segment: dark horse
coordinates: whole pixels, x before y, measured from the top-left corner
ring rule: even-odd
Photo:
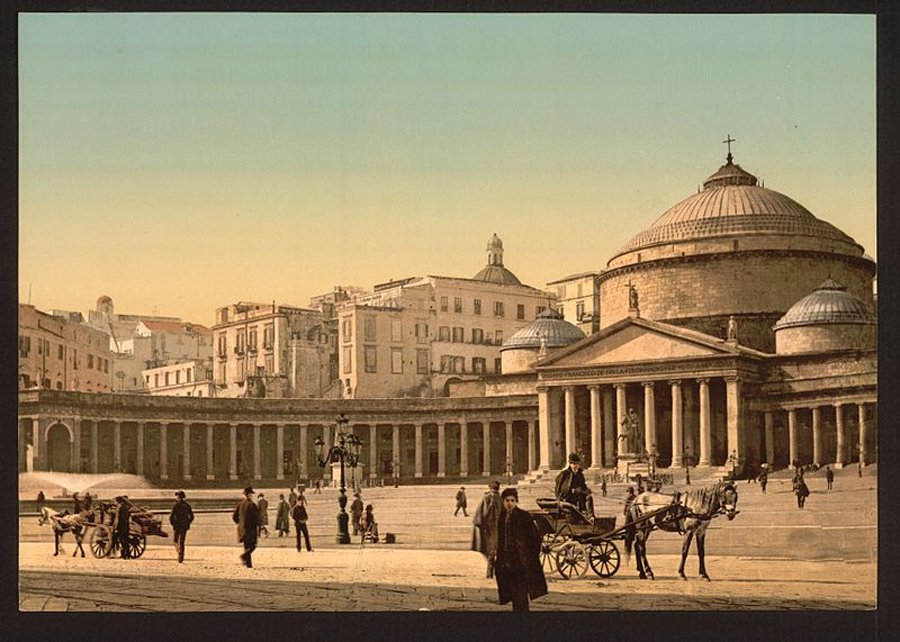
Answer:
[[[681,578],[686,579],[684,568],[692,539],[696,536],[700,576],[709,580],[705,565],[705,535],[712,517],[724,513],[730,521],[735,518],[738,493],[732,481],[722,481],[713,486],[688,491],[671,496],[648,491],[637,496],[626,514],[626,532],[625,545],[626,555],[630,556],[633,542],[638,572],[641,579],[655,578],[646,557],[646,542],[654,528],[683,534],[682,555],[678,573]],[[656,512],[653,517],[645,518],[646,514]]]

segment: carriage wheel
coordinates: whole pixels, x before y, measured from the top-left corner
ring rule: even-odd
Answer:
[[[563,545],[558,548],[555,558],[557,569],[562,576],[567,579],[584,576],[589,565],[588,552],[584,545],[576,540],[568,540]]]
[[[555,558],[556,548],[564,542],[565,538],[556,533],[549,533],[542,536],[541,542],[540,557],[541,564],[545,574],[552,573],[555,569]]]
[[[612,577],[617,571],[620,564],[620,554],[614,542],[602,540],[597,544],[590,547],[589,556],[590,565],[593,571],[600,577]]]
[[[108,526],[102,525],[98,525],[93,528],[89,543],[91,551],[95,558],[103,558],[109,556],[112,546],[111,530]]]
[[[138,558],[146,551],[146,537],[142,534],[135,534],[133,533],[129,535],[128,542],[130,550],[130,556],[133,558]]]

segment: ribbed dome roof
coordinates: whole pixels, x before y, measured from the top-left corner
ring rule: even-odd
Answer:
[[[804,207],[783,194],[758,186],[756,177],[731,162],[730,155],[728,162],[706,180],[702,191],[685,199],[667,211],[648,228],[629,241],[616,255],[619,255],[657,244],[687,241],[732,234],[782,234],[816,236],[822,239],[854,244],[854,240],[834,226],[817,218]]]
[[[846,291],[846,287],[828,278],[815,290],[792,306],[784,316],[779,319],[773,329],[778,330],[788,327],[825,324],[874,324],[874,317],[864,302]]]
[[[505,284],[521,285],[519,279],[508,269],[501,265],[488,265],[476,274],[472,279],[496,283]]]
[[[535,320],[516,331],[501,347],[501,351],[513,348],[540,348],[544,339],[548,348],[556,348],[568,346],[586,337],[584,332],[574,325],[564,320],[563,316],[555,310],[549,308],[536,316]]]

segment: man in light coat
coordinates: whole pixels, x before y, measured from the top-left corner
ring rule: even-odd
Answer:
[[[253,499],[254,491],[250,486],[244,489],[244,499],[237,504],[232,516],[234,522],[237,526],[238,541],[243,544],[244,550],[240,557],[242,564],[252,569],[252,560],[251,556],[257,545],[259,529],[259,510]]]
[[[474,523],[472,549],[481,552],[487,559],[487,578],[492,578],[494,574],[494,565],[496,560],[498,536],[498,524],[502,508],[499,491],[500,483],[492,480],[489,484],[489,489],[482,498],[473,516],[473,525]]]

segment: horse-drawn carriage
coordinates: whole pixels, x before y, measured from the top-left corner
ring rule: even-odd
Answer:
[[[98,558],[114,556],[116,550],[120,550],[122,545],[113,535],[113,530],[116,508],[116,502],[95,502],[90,512],[86,513],[88,519],[82,524],[91,530],[89,541],[92,554]],[[144,507],[137,506],[125,499],[128,504],[130,516],[129,525],[129,534],[127,543],[130,557],[137,558],[141,556],[146,549],[146,536],[151,535],[165,537],[169,536],[162,528],[162,518],[154,514]]]

